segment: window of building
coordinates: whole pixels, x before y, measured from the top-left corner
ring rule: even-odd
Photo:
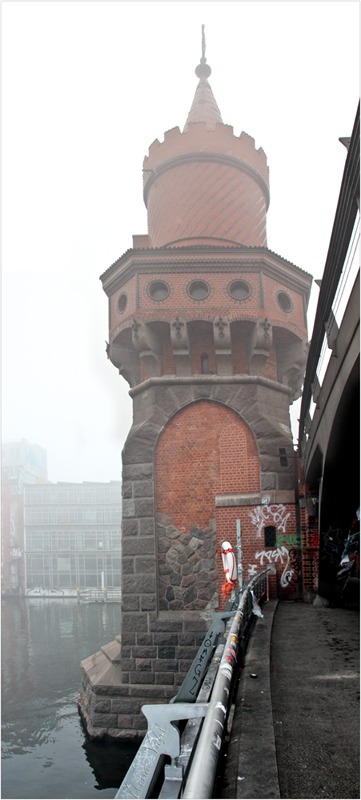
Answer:
[[[230,282],[227,287],[228,294],[234,299],[240,301],[247,299],[251,293],[251,287],[249,283],[244,280],[239,279]]]
[[[62,571],[70,572],[70,558],[65,556],[60,556],[59,554],[58,559],[58,568],[59,572]]]
[[[277,300],[278,304],[283,311],[285,312],[289,312],[291,311],[293,306],[292,301],[290,297],[286,292],[282,291],[280,291],[277,295]]]
[[[271,547],[275,547],[276,545],[276,530],[275,526],[266,526],[264,529],[264,544],[266,548]]]
[[[125,292],[122,292],[118,298],[117,304],[117,308],[119,314],[123,314],[125,310],[127,305],[127,296]]]
[[[152,281],[147,287],[147,292],[151,299],[159,302],[165,300],[169,296],[170,292],[170,288],[168,284],[164,281],[159,280],[157,281]]]
[[[201,357],[201,373],[204,374],[209,374],[209,362],[208,355],[206,354],[202,354]]]
[[[199,300],[197,301],[203,300],[209,296],[210,292],[210,286],[206,281],[202,280],[192,280],[187,286],[187,292],[190,297],[194,300]]]
[[[86,508],[83,513],[83,521],[86,523],[96,523],[97,519],[96,509]]]

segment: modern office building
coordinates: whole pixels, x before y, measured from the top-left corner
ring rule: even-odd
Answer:
[[[29,484],[36,485],[47,483],[47,451],[38,445],[30,443],[24,438],[19,440],[2,443],[2,532],[1,539],[2,551],[1,555],[2,577],[2,592],[6,594],[25,594],[24,529],[24,486]]]
[[[53,596],[75,596],[78,590],[106,588],[120,593],[121,577],[121,483],[116,480],[109,483],[65,483],[26,486],[24,508],[25,548],[25,591],[28,596],[48,595]]]

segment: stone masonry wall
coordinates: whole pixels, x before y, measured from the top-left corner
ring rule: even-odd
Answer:
[[[237,485],[225,467],[226,483],[222,483],[222,468],[213,487],[212,505],[204,505],[204,515],[199,517],[187,511],[188,501],[183,499],[178,518],[173,507],[171,516],[162,504],[167,495],[160,493],[157,519],[158,488],[155,484],[157,457],[162,451],[162,436],[167,437],[167,423],[180,421],[185,410],[184,421],[206,409],[233,426],[249,435],[257,460],[258,483],[250,484],[248,490],[255,497],[270,490],[275,498],[281,492],[292,492],[294,485],[292,463],[280,468],[278,448],[291,445],[291,437],[284,432],[289,428],[288,393],[279,384],[265,379],[231,380],[226,383],[215,376],[193,377],[188,381],[162,380],[161,385],[148,385],[144,391],[132,391],[134,406],[134,422],[123,451],[122,604],[121,637],[83,662],[83,682],[80,700],[80,712],[92,737],[109,735],[116,738],[138,738],[144,735],[146,721],[139,709],[146,702],[166,702],[176,693],[190,666],[210,622],[217,595],[219,556],[215,555],[216,535],[214,520],[220,509],[216,508],[218,493],[224,498],[229,489],[231,501]],[[208,427],[204,418],[203,429]]]

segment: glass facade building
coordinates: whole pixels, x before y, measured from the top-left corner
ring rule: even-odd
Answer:
[[[63,483],[26,486],[24,503],[26,594],[35,589],[61,591],[65,594],[72,594],[78,590],[107,588],[120,591],[121,581],[121,481],[107,483]]]

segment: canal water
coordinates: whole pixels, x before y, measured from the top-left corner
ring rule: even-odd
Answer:
[[[113,640],[120,632],[120,603],[101,603],[77,604],[74,600],[34,599],[11,599],[2,600],[2,798],[48,798],[113,798],[136,752],[135,747],[88,740],[78,712],[77,703],[81,680],[80,661],[99,650],[101,646]]]

